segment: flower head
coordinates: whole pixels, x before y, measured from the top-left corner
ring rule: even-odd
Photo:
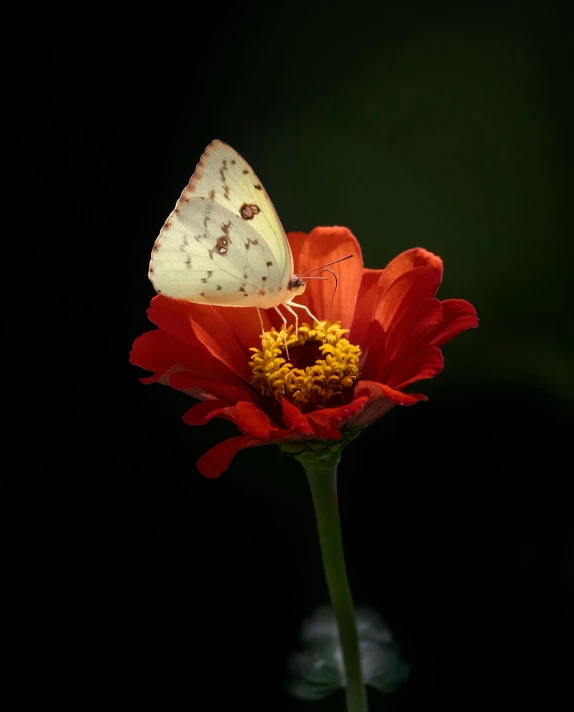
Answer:
[[[189,425],[202,425],[216,417],[233,421],[242,433],[215,446],[197,461],[198,467],[205,476],[218,477],[239,449],[270,443],[339,441],[344,433],[365,427],[396,405],[411,405],[427,397],[404,390],[417,381],[433,377],[442,371],[443,359],[440,347],[464,330],[478,326],[475,309],[469,302],[459,299],[438,300],[435,296],[442,278],[442,259],[419,247],[400,254],[381,270],[363,269],[360,247],[351,232],[344,227],[319,227],[309,233],[288,233],[297,274],[352,253],[356,257],[347,262],[330,310],[332,283],[315,280],[297,300],[324,322],[300,324],[297,335],[292,325],[278,329],[271,321],[275,312],[263,312],[265,334],[262,340],[260,321],[254,308],[215,307],[155,296],[147,314],[158,328],[135,339],[129,361],[155,373],[142,379],[144,383],[161,382],[201,400],[182,416]]]
[[[260,394],[278,402],[286,398],[297,406],[303,413],[351,401],[353,388],[360,375],[360,348],[351,344],[344,336],[350,330],[341,328],[340,322],[333,323],[323,320],[312,327],[304,322],[295,336],[292,325],[278,332],[275,328],[265,334],[261,348],[250,348],[255,352],[249,364],[253,370],[252,385],[260,389]]]

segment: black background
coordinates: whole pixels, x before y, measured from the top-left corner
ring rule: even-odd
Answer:
[[[283,695],[285,661],[303,619],[327,599],[308,489],[300,466],[271,447],[240,453],[220,480],[204,480],[194,466],[199,455],[236,430],[226,422],[194,430],[180,421],[190,402],[184,395],[137,381],[144,373],[127,362],[133,339],[151,327],[144,313],[154,292],[146,277],[152,243],[209,140],[220,137],[244,155],[265,183],[287,230],[342,223],[358,235],[367,267],[381,267],[400,251],[421,244],[445,260],[445,276],[439,296],[467,298],[477,306],[481,327],[445,346],[446,372],[419,387],[430,402],[392,411],[347,448],[340,469],[340,506],[354,600],[374,606],[388,621],[412,670],[408,683],[392,697],[370,691],[371,710],[462,709],[477,705],[551,706],[572,697],[567,653],[572,637],[574,522],[569,491],[572,428],[571,251],[571,12],[556,0],[548,3],[416,3],[401,5],[256,4],[232,8],[222,5],[140,8],[130,16],[98,8],[81,15],[54,9],[20,19],[13,29],[19,44],[10,68],[22,109],[17,133],[24,224],[5,294],[7,347],[6,391],[15,394],[7,451],[5,582],[10,674],[22,702],[33,697],[81,709],[91,702],[211,709],[296,710],[309,706]],[[314,706],[317,710],[343,710],[342,692]]]

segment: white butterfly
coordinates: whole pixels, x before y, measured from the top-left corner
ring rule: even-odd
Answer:
[[[204,304],[233,307],[257,307],[263,330],[260,309],[275,308],[286,326],[286,318],[277,307],[282,306],[295,316],[297,332],[298,318],[292,307],[304,309],[314,321],[319,321],[305,305],[294,303],[293,298],[303,293],[306,285],[302,277],[293,274],[293,258],[287,238],[271,201],[253,170],[237,152],[223,142],[215,140],[205,150],[188,185],[184,190],[154,244],[149,269],[149,277],[156,291],[166,296]]]

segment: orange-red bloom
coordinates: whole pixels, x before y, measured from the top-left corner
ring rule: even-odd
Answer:
[[[197,467],[206,477],[218,477],[239,449],[289,440],[340,440],[341,432],[366,426],[396,405],[411,405],[426,398],[423,394],[405,392],[406,388],[417,381],[435,376],[443,370],[441,346],[463,331],[479,325],[475,309],[469,302],[459,299],[438,300],[435,296],[442,278],[443,267],[441,258],[419,247],[402,253],[381,270],[363,269],[360,247],[350,231],[342,227],[319,227],[308,234],[288,233],[297,274],[353,253],[355,257],[339,269],[339,285],[330,311],[332,282],[312,281],[297,301],[308,306],[318,317],[340,322],[349,343],[360,348],[360,380],[353,381],[347,395],[338,394],[335,407],[317,406],[297,407],[293,398],[272,396],[253,382],[253,348],[261,346],[261,328],[255,308],[215,307],[170,299],[159,295],[153,298],[147,314],[158,328],[137,338],[130,356],[130,362],[155,373],[141,381],[145,383],[159,382],[185,392],[201,401],[186,412],[182,419],[190,425],[203,425],[216,416],[233,421],[242,433],[217,445],[199,459]],[[266,332],[278,319],[270,310],[263,312]]]

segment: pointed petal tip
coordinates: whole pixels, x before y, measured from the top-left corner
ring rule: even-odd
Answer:
[[[240,435],[228,439],[216,445],[199,458],[196,464],[199,471],[204,477],[212,479],[217,478],[229,467],[231,461],[238,451],[246,447],[260,444],[258,440],[249,435]]]

